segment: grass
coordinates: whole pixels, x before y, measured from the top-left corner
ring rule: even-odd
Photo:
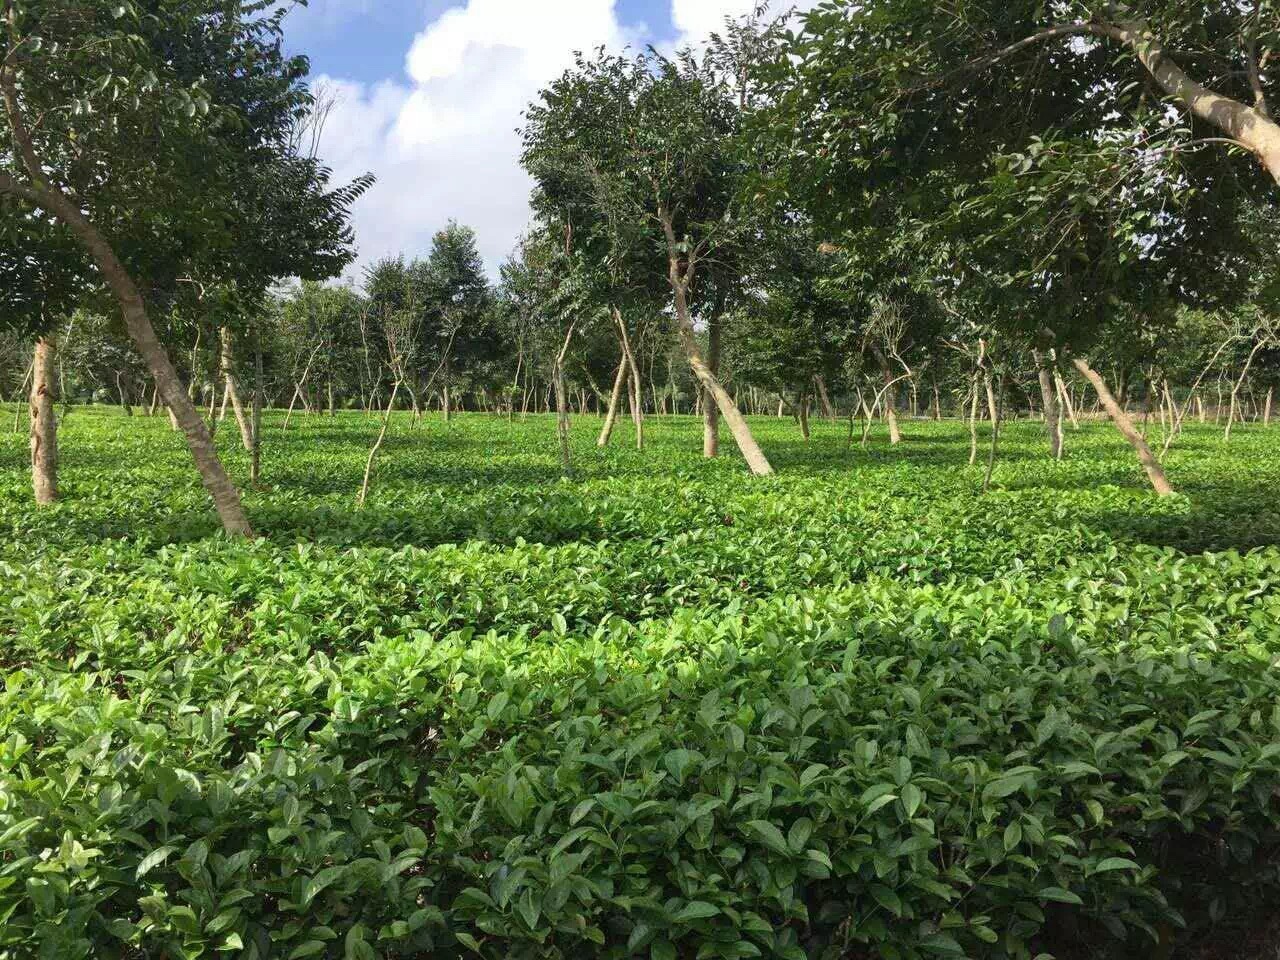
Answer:
[[[0,618],[8,691],[0,707],[1,914],[13,907],[0,950],[57,949],[58,955],[443,956],[643,955],[668,956],[1018,956],[1085,943],[1131,956],[1153,937],[1187,958],[1226,941],[1273,888],[1280,717],[1273,662],[1280,646],[1280,431],[1246,427],[1225,444],[1213,426],[1192,425],[1168,458],[1178,498],[1154,498],[1124,441],[1104,424],[1069,433],[1067,459],[1048,462],[1039,423],[1011,424],[987,496],[960,423],[905,422],[903,444],[848,445],[846,425],[817,422],[807,445],[791,422],[762,418],[753,425],[779,476],[752,481],[735,456],[704,462],[692,418],[653,418],[640,453],[623,424],[608,451],[594,448],[596,418],[574,420],[574,478],[562,478],[551,418],[394,421],[365,510],[353,508],[376,423],[358,414],[266,419],[263,488],[245,492],[261,541],[224,541],[180,442],[163,420],[75,408],[61,430],[62,504],[39,512],[30,503],[24,437],[0,434]],[[248,464],[231,423],[218,436],[232,472],[243,483]],[[651,819],[628,822],[642,798]],[[734,803],[689,813],[720,795]]]

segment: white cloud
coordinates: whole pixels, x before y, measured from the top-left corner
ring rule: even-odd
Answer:
[[[356,205],[354,221],[361,266],[387,254],[422,255],[428,250],[433,233],[451,217],[475,228],[489,268],[495,270],[529,220],[530,181],[519,166],[521,114],[538,90],[571,64],[574,51],[604,45],[617,49],[629,42],[614,13],[614,0],[558,0],[554,3],[531,3],[527,0],[473,0],[445,12],[414,38],[404,62],[410,83],[387,81],[373,86],[332,77],[316,78],[335,91],[339,100],[326,126],[320,152],[340,181],[371,170],[379,181]]]
[[[529,221],[530,181],[519,165],[521,112],[539,90],[571,64],[574,51],[639,45],[649,38],[630,34],[619,20],[614,0],[465,0],[437,15],[412,41],[403,61],[408,80],[391,79],[372,85],[334,77],[317,78],[337,92],[338,102],[325,129],[320,152],[341,181],[372,170],[379,182],[356,204],[353,221],[361,257],[352,274],[382,255],[425,255],[435,231],[451,217],[476,229],[486,263],[494,273]],[[748,13],[755,0],[671,0],[672,19],[683,40],[698,40],[722,26],[724,16]],[[319,8],[326,18],[348,17],[368,10],[369,0],[320,0]]]

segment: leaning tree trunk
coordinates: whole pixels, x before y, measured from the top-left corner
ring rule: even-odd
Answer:
[[[1162,467],[1152,453],[1150,448],[1133,424],[1132,420],[1120,405],[1101,376],[1082,357],[1073,359],[1074,366],[1093,386],[1103,406],[1107,411],[1117,428],[1134,449],[1155,491],[1161,496],[1172,495],[1175,491],[1169,483]]]
[[[720,412],[711,392],[704,389],[704,458],[717,458],[719,453],[719,428]],[[716,315],[711,318],[708,330],[708,341],[709,345],[707,363],[712,375],[718,379],[720,374],[721,334],[721,318],[717,309]]]
[[[1056,395],[1054,380],[1047,359],[1040,351],[1036,350],[1033,355],[1037,365],[1045,423],[1049,434],[1052,459],[1061,460],[1063,452],[1063,432],[1062,411]]]
[[[629,367],[625,355],[620,360],[610,396],[606,417],[597,441],[597,446],[602,448],[608,446],[616,423],[623,390],[625,388],[629,373]]]
[[[221,347],[220,362],[224,380],[224,404],[229,399],[235,415],[241,436],[243,446],[246,451],[252,452],[253,430],[246,415],[235,375],[233,348],[230,329],[223,327],[221,331]]]
[[[36,340],[32,374],[30,401],[30,445],[33,489],[36,503],[40,505],[52,504],[58,500],[57,471],[57,423],[54,405],[54,391],[56,342],[50,337],[42,337]]]
[[[49,211],[66,225],[90,255],[119,304],[127,331],[147,365],[176,421],[184,432],[190,453],[227,533],[239,536],[251,536],[252,529],[241,503],[239,492],[224,469],[203,419],[184,390],[174,367],[152,326],[141,292],[111,246],[77,204],[47,180],[15,103],[9,102],[10,122],[28,173],[36,185],[22,184],[0,173],[0,189],[21,197]]]
[[[676,301],[676,327],[690,367],[701,384],[712,396],[751,472],[757,476],[766,476],[773,473],[773,467],[753,436],[744,416],[703,359],[689,308],[689,290],[686,286],[686,279],[681,275],[680,260],[675,251],[676,244],[670,221],[665,218],[663,224],[667,231],[671,285]]]

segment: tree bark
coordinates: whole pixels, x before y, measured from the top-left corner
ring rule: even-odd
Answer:
[[[254,367],[255,377],[252,404],[252,417],[250,438],[251,470],[251,483],[256,486],[261,481],[261,455],[263,388],[263,364],[260,339],[255,335]]]
[[[221,348],[220,361],[225,384],[224,409],[228,398],[234,412],[240,432],[243,447],[247,452],[252,450],[253,430],[244,409],[235,373],[233,345],[230,330],[224,326],[221,331]]]
[[[34,171],[28,161],[28,172],[39,185],[33,189],[0,173],[0,189],[21,196],[51,212],[69,228],[90,255],[119,304],[127,331],[147,365],[175,421],[184,433],[190,453],[227,533],[236,536],[252,536],[252,529],[241,503],[239,492],[228,476],[218,456],[205,422],[182,386],[179,378],[151,323],[141,292],[110,245],[98,230],[64,194],[47,184],[38,165]]]
[[[1103,379],[1081,356],[1073,360],[1074,367],[1092,384],[1103,406],[1107,411],[1116,427],[1134,449],[1155,491],[1161,496],[1172,495],[1175,491],[1169,483],[1163,469],[1125,411],[1121,407]]]
[[[728,394],[702,358],[687,299],[687,279],[681,272],[673,231],[669,217],[664,217],[664,225],[668,235],[669,257],[669,273],[675,301],[678,334],[693,372],[704,388],[709,391],[735,440],[751,472],[757,476],[773,474],[773,468],[754,438],[746,421]]]
[[[978,449],[977,424],[979,405],[979,381],[982,374],[976,369],[972,378],[970,394],[969,424],[970,442],[969,465],[976,465]]]
[[[837,419],[836,413],[829,396],[823,377],[819,374],[814,376],[814,381],[821,406],[823,411],[823,415],[828,419],[833,421]]]
[[[710,390],[704,390],[704,445],[703,452],[705,458],[717,458],[719,453],[719,429],[720,411]],[[707,364],[713,376],[718,379],[720,375],[721,337],[721,325],[720,308],[718,304],[716,313],[709,322],[708,337],[709,344]]]
[[[605,420],[597,440],[597,447],[606,447],[610,442],[613,430],[616,423],[623,390],[625,388],[629,373],[629,367],[625,355],[620,360],[610,396]]]
[[[1071,396],[1061,375],[1055,369],[1054,379],[1058,401],[1065,410],[1075,430],[1079,430],[1080,426]]]
[[[901,435],[897,419],[895,407],[894,386],[895,380],[887,359],[881,350],[876,346],[874,353],[881,367],[884,386],[883,391],[883,407],[889,431],[890,443],[895,445],[901,442]]]
[[[1255,83],[1256,104],[1252,106],[1220,94],[1191,79],[1169,54],[1146,22],[1140,19],[1120,20],[1110,21],[1084,21],[1055,25],[965,65],[962,71],[984,68],[1009,57],[1034,44],[1058,38],[1088,34],[1116,41],[1128,47],[1156,83],[1166,94],[1179,101],[1188,112],[1220,130],[1253,153],[1265,171],[1280,185],[1280,127],[1270,117],[1259,86]],[[1256,69],[1256,60],[1250,66]]]
[[[33,492],[37,505],[53,504],[58,500],[57,469],[57,423],[54,405],[54,391],[56,344],[52,337],[44,336],[36,340],[30,398],[30,444]]]
[[[575,324],[571,322],[564,342],[555,360],[553,368],[553,382],[556,399],[557,427],[563,472],[567,476],[572,476],[571,450],[569,441],[570,431],[570,421],[568,400],[564,376],[564,363],[574,332]]]
[[[630,370],[630,388],[629,397],[633,422],[635,430],[636,450],[644,450],[644,421],[642,385],[639,368],[630,341],[629,335],[621,312],[615,308],[614,319],[618,327],[624,357]]]
[[[1053,459],[1060,460],[1063,453],[1062,412],[1056,395],[1054,382],[1048,359],[1040,350],[1034,350],[1033,355],[1038,368],[1038,376],[1045,421],[1050,440],[1050,451]]]
[[[395,399],[402,381],[397,380],[393,387],[380,429],[378,436],[368,456],[360,492],[357,498],[357,509],[362,509],[366,501],[376,456],[383,443],[394,408]]]
[[[988,460],[982,488],[983,495],[989,492],[995,464],[998,452],[1004,401],[1004,390],[1003,373],[998,378],[998,386],[999,398],[995,408],[992,422],[993,428]]]

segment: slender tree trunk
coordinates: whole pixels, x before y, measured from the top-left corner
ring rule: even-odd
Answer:
[[[259,337],[255,334],[254,366],[255,370],[254,387],[252,401],[252,415],[250,437],[251,471],[251,483],[256,487],[261,481],[261,456],[263,389],[264,383],[262,354]]]
[[[901,435],[896,414],[896,406],[894,394],[894,383],[895,379],[887,359],[881,350],[877,347],[874,352],[881,367],[884,386],[883,408],[888,426],[891,445],[898,445],[901,441]]]
[[[1119,404],[1103,379],[1088,363],[1084,358],[1078,357],[1073,360],[1074,367],[1092,384],[1099,399],[1120,432],[1134,449],[1155,491],[1161,496],[1173,495],[1174,490],[1168,481],[1164,471],[1128,415]]]
[[[807,394],[802,394],[798,403],[798,419],[800,426],[803,439],[805,443],[809,443],[811,437],[810,433],[809,418],[809,398]]]
[[[1054,378],[1059,403],[1065,409],[1074,429],[1079,430],[1080,426],[1070,392],[1060,374],[1055,369]]]
[[[642,385],[639,368],[621,312],[615,308],[614,319],[618,327],[624,358],[627,362],[630,372],[630,390],[629,397],[635,433],[636,450],[644,450],[644,421]]]
[[[395,399],[399,389],[401,382],[398,378],[393,387],[380,429],[378,436],[368,455],[361,488],[357,500],[357,509],[363,508],[366,501],[376,456],[383,443],[394,408]]]
[[[1269,427],[1271,419],[1273,404],[1274,386],[1269,386],[1265,397],[1265,401],[1263,411],[1263,423],[1264,427]]]
[[[989,373],[984,371],[983,378],[983,382],[987,403],[987,410],[990,421],[994,424],[997,414],[997,408],[992,379]]]
[[[625,355],[620,360],[610,396],[605,420],[597,440],[597,447],[606,447],[610,442],[613,430],[616,423],[623,390],[625,388],[629,373],[629,367]]]
[[[705,458],[717,458],[719,453],[719,427],[720,413],[711,391],[704,388],[704,445],[703,452]],[[717,309],[709,324],[708,336],[709,346],[707,364],[712,376],[718,379],[720,375],[721,331],[722,326],[720,313],[723,303],[717,305]]]
[[[570,436],[570,421],[568,400],[564,378],[564,363],[574,332],[575,324],[571,323],[562,347],[556,358],[553,368],[553,383],[556,397],[557,431],[560,447],[563,474],[571,477],[573,473],[571,459]]]
[[[979,406],[979,384],[981,373],[975,370],[972,380],[970,393],[969,416],[970,447],[969,466],[976,465],[978,448],[977,425]]]
[[[1004,392],[1003,374],[997,378],[999,394],[992,421],[993,428],[988,460],[982,490],[985,495],[989,491],[995,463],[997,458],[1004,401]]]
[[[933,418],[935,422],[939,422],[943,419],[942,412],[939,387],[937,381],[933,379],[932,383],[933,405]]]
[[[56,342],[51,336],[44,336],[36,340],[30,398],[30,445],[33,489],[36,503],[40,505],[52,504],[58,500],[57,468],[57,426],[54,397]]]
[[[118,396],[121,407],[126,416],[133,417],[133,410],[128,398],[127,393],[122,383],[122,375],[118,370],[115,375]]]
[[[823,415],[828,419],[833,421],[837,419],[836,412],[831,402],[823,377],[815,374],[814,381],[821,406],[823,411]]]
[[[1050,440],[1050,451],[1053,459],[1060,460],[1063,453],[1062,412],[1057,400],[1052,374],[1047,357],[1037,349],[1032,353],[1038,368],[1038,376],[1045,421]]]
[[[1224,435],[1224,440],[1229,442],[1239,403],[1238,399],[1240,391],[1247,377],[1253,361],[1258,353],[1265,345],[1267,341],[1259,341],[1251,350],[1238,380],[1234,382],[1230,396],[1230,411]]]
[[[220,361],[225,385],[224,400],[224,413],[227,399],[229,399],[236,418],[243,446],[246,451],[251,451],[253,431],[245,412],[235,374],[234,349],[230,330],[224,326],[221,331],[221,346]]]

